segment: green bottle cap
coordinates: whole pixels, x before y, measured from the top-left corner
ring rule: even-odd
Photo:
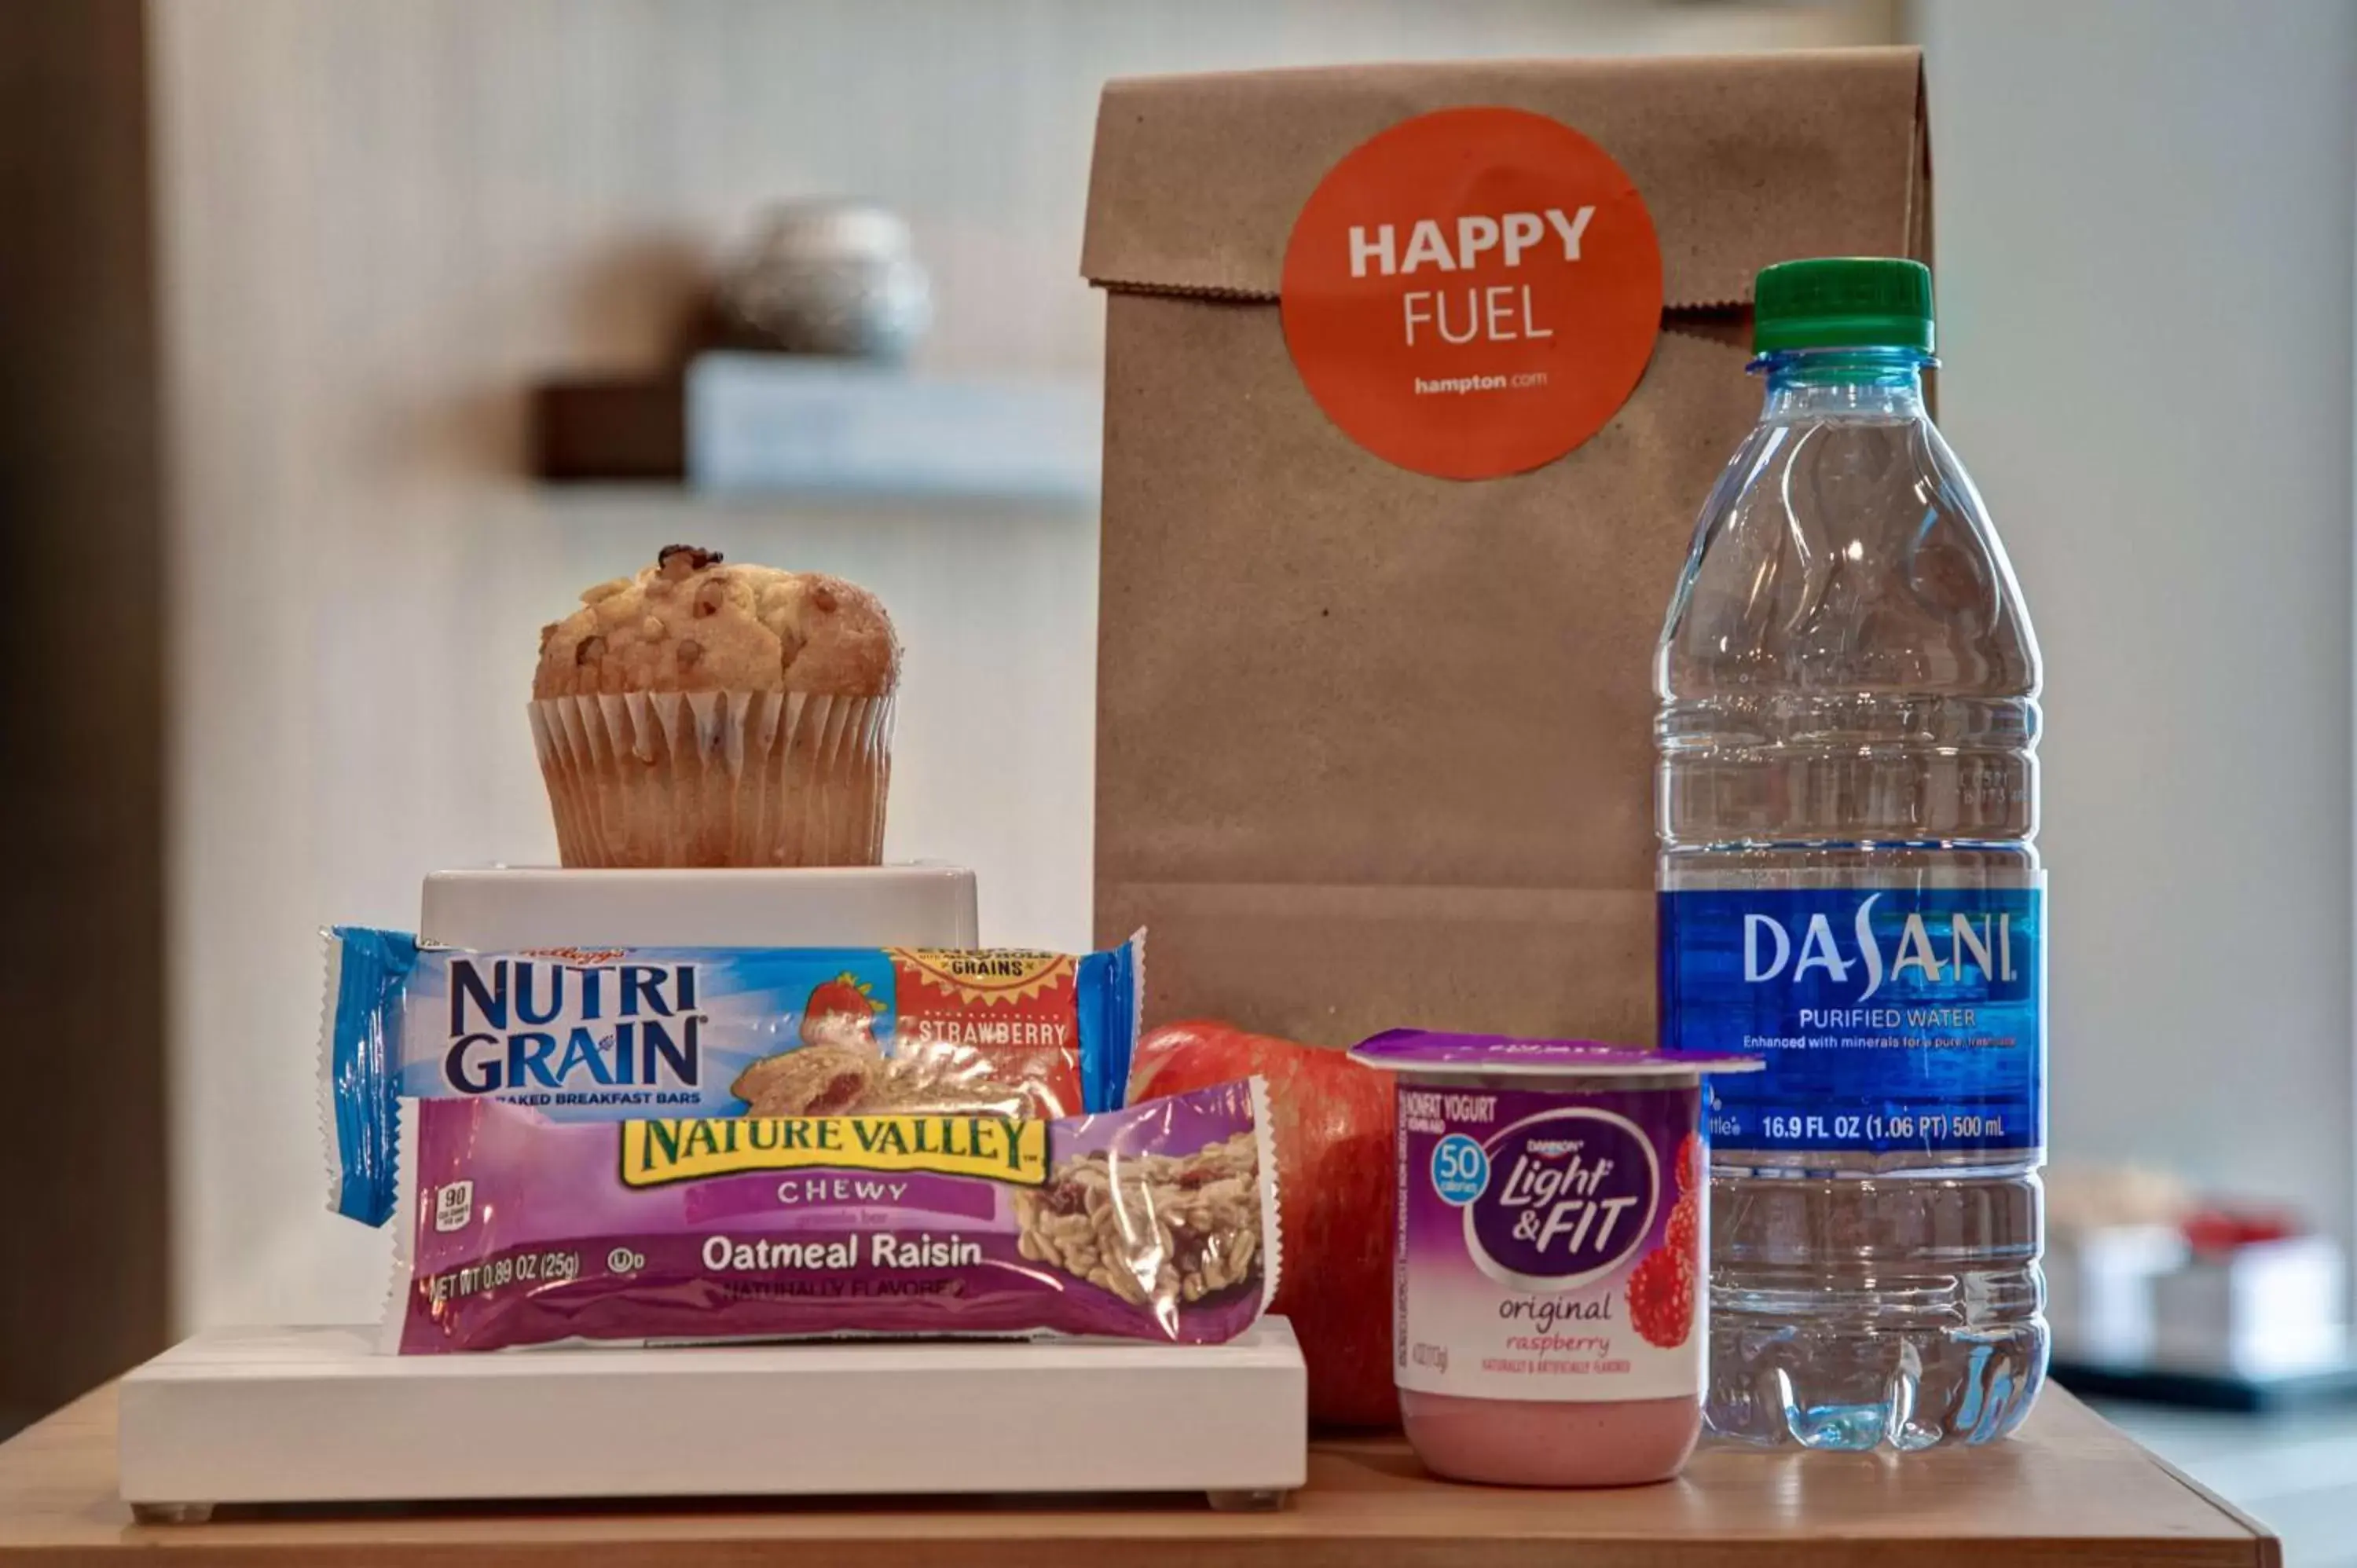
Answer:
[[[1754,352],[1821,348],[1899,348],[1932,353],[1934,344],[1932,279],[1928,267],[1910,259],[1838,256],[1771,264],[1758,274],[1755,285]]]

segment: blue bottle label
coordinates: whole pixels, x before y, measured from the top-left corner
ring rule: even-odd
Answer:
[[[1660,899],[1661,1043],[1684,1048],[1745,1052],[1764,1058],[1766,1071],[1709,1079],[1712,1139],[1719,1149],[1781,1152],[2018,1151],[2042,1146],[2044,1106],[2043,889],[1881,889],[1663,892]]]

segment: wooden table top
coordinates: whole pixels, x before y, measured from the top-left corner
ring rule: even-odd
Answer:
[[[1314,1443],[1308,1486],[1280,1513],[1216,1513],[1195,1498],[791,1501],[223,1510],[209,1524],[136,1525],[115,1494],[115,1401],[109,1386],[0,1445],[0,1568],[21,1563],[107,1564],[161,1549],[192,1563],[348,1568],[361,1563],[502,1568],[565,1563],[604,1568],[786,1563],[869,1568],[1157,1568],[1168,1564],[1284,1568],[1574,1564],[1580,1568],[1810,1564],[1975,1568],[2019,1563],[2280,1565],[2275,1538],[2153,1457],[2061,1390],[2049,1389],[2020,1437],[1986,1448],[1910,1456],[1763,1454],[1706,1448],[1673,1484],[1604,1492],[1535,1492],[1456,1486],[1429,1479],[1396,1436]]]

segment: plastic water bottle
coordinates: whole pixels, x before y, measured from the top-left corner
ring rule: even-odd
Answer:
[[[1930,273],[1909,260],[1826,258],[1769,267],[1756,284],[1756,371],[1767,380],[1764,413],[1706,501],[1657,653],[1661,1021],[1663,1044],[1759,1053],[1768,1069],[1712,1086],[1707,1429],[1725,1438],[1831,1450],[1985,1443],[2014,1429],[2041,1387],[2048,1357],[2041,1269],[2045,1009],[2043,875],[2036,852],[2040,655],[2013,573],[1973,486],[1928,415],[1921,380],[1934,346]]]

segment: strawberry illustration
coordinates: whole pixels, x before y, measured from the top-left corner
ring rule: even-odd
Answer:
[[[848,972],[815,985],[805,1003],[800,1028],[801,1040],[806,1045],[824,1040],[862,1041],[872,1039],[873,1020],[885,1005],[871,995],[868,985]]]

